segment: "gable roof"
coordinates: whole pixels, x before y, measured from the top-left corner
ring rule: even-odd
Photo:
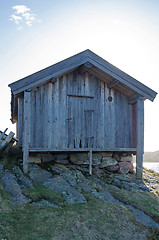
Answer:
[[[131,93],[129,96],[132,98],[137,95],[141,95],[146,99],[153,101],[156,97],[157,93],[151,89],[135,79],[119,69],[89,50],[86,50],[62,61],[44,69],[17,81],[10,84],[9,85],[12,91],[13,95],[18,94],[26,90],[37,86],[41,84],[45,83],[51,79],[62,75],[74,70],[82,65],[89,68],[89,71],[92,71],[92,73],[99,75],[105,80],[106,80],[110,89],[116,85],[119,85],[119,88],[126,87]]]

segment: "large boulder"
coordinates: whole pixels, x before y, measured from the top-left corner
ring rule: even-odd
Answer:
[[[128,174],[129,170],[127,166],[120,166],[118,169],[118,173],[123,174]]]
[[[121,156],[120,161],[123,162],[132,162],[133,160],[133,156],[131,155],[127,156]]]
[[[111,157],[104,157],[103,156],[102,161],[100,165],[100,168],[105,168],[109,166],[116,165],[117,165],[118,162],[113,158]]]
[[[120,161],[121,157],[120,154],[116,153],[114,153],[113,156],[114,159],[118,161]]]
[[[43,169],[40,167],[36,165],[30,165],[29,170],[29,176],[33,181],[35,183],[39,184],[43,184],[47,179],[52,177],[52,176],[51,172],[48,171]]]
[[[110,172],[114,172],[118,171],[119,166],[117,165],[112,165],[107,167],[106,166],[106,170],[108,170]]]
[[[41,157],[42,162],[46,163],[44,162],[50,162],[54,160],[54,156],[50,154],[43,154]]]
[[[54,161],[57,163],[66,165],[69,164],[69,154],[67,153],[60,153],[62,154],[57,154],[53,157],[55,157]]]
[[[130,162],[120,162],[118,163],[119,167],[119,168],[123,166],[127,167],[129,171],[129,172],[133,172],[133,170],[134,168],[132,163]]]
[[[89,158],[88,153],[74,153],[70,154],[70,160],[73,164],[82,165],[86,164],[87,166],[89,163]],[[99,165],[101,162],[102,155],[98,153],[93,153],[92,156],[92,164],[95,165]]]
[[[101,156],[104,157],[112,157],[113,153],[111,152],[101,152]]]

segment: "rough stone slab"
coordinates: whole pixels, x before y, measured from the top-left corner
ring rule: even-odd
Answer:
[[[64,193],[63,191],[63,196],[68,204],[76,204],[85,203],[87,202],[83,195],[77,191],[77,190],[73,188],[71,188],[67,189]]]
[[[3,165],[0,161],[0,177],[4,171],[3,170]]]
[[[55,176],[57,177],[50,178],[46,180],[43,184],[43,185],[51,190],[53,190],[58,193],[62,193],[63,192],[67,189],[70,188],[70,184],[60,176]]]
[[[104,157],[103,156],[102,161],[100,165],[100,168],[105,168],[109,166],[116,165],[117,165],[118,162],[113,158],[111,157]]]
[[[83,203],[87,202],[83,195],[80,193],[67,182],[64,178],[60,176],[57,176],[53,178],[47,180],[43,185],[51,190],[52,190],[58,193],[61,193],[66,201],[66,203],[70,204]]]
[[[31,203],[33,204],[33,205],[41,207],[46,207],[46,206],[54,208],[62,208],[58,206],[49,202],[49,201],[43,199],[40,201]]]
[[[101,152],[101,156],[104,157],[112,157],[113,153],[111,152]]]
[[[58,154],[54,155],[55,159],[55,161],[58,160],[68,160],[69,156],[69,154],[67,153],[61,153],[63,154]]]
[[[31,167],[30,165],[29,172],[29,177],[34,181],[32,182],[39,184],[43,184],[46,180],[47,182],[47,179],[52,177],[52,174],[48,171],[43,169],[36,165],[32,165]]]
[[[51,165],[51,170],[56,174],[60,174],[64,173],[69,170],[68,168],[60,164],[56,164],[52,166]]]
[[[132,162],[133,161],[133,157],[131,156],[121,156],[120,161],[123,162]]]
[[[70,154],[70,161],[75,164],[79,165],[86,164],[88,165],[89,164],[89,160],[88,153],[74,153]],[[102,155],[98,153],[94,153],[93,155],[92,153],[92,164],[95,165],[99,165],[101,162]]]
[[[34,188],[33,184],[29,178],[25,176],[21,170],[18,166],[14,166],[14,168],[12,170],[13,174],[16,176],[16,179],[21,188]]]
[[[23,194],[21,189],[19,185],[15,179],[15,176],[9,172],[6,171],[3,176],[1,180],[5,184],[5,188],[4,188],[7,192],[11,193],[12,197],[12,203],[15,204],[24,204],[29,202],[29,201]]]
[[[71,170],[65,167],[66,166],[58,165],[53,165],[51,169],[57,174],[61,175],[71,186],[75,186],[78,182],[83,182],[81,181],[85,180],[85,178],[81,172],[77,170],[71,169]]]
[[[57,163],[66,165],[69,164],[69,160],[67,159],[55,159],[56,164]]]
[[[147,227],[159,229],[159,224],[151,219],[151,217],[147,215],[143,212],[140,210],[133,207],[132,206],[123,204],[125,207],[133,211],[135,219],[136,219],[136,221]]]
[[[92,191],[93,187],[91,185],[90,181],[87,179],[84,180],[84,181],[77,184],[76,187],[78,189],[82,191],[87,193]]]
[[[75,169],[76,169],[85,173],[89,173],[89,166],[87,165],[75,165]]]

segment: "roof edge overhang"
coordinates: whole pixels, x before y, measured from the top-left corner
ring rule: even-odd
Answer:
[[[151,101],[153,101],[158,93],[154,91],[148,87],[127,74],[119,69],[89,50],[84,51],[64,60],[51,66],[33,74],[26,77],[10,84],[8,85],[11,89],[13,94],[15,95],[20,93],[28,89],[35,87],[44,83],[45,83],[51,79],[67,73],[72,70],[87,62],[91,63],[91,64],[120,82],[121,83],[133,90],[138,94]]]

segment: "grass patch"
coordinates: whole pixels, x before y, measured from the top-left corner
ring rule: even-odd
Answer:
[[[16,145],[15,145],[13,146],[12,146],[8,153],[4,154],[1,154],[0,158],[2,161],[4,168],[8,169],[12,169],[13,167],[19,163],[19,161],[17,160],[22,159],[22,152],[20,148]]]
[[[152,192],[134,191],[130,191],[132,192],[122,189],[120,189],[116,187],[111,187],[110,185],[109,190],[114,197],[120,201],[126,204],[129,204],[138,209],[142,210],[146,214],[152,217],[155,221],[159,223],[159,200],[158,191]]]
[[[65,202],[63,197],[59,194],[55,192],[54,191],[49,189],[42,185],[34,185],[35,188],[34,189],[30,188],[26,189],[23,190],[24,195],[25,195],[31,199],[31,200],[35,202],[40,200],[43,199],[48,200],[50,202],[59,206],[63,206]]]
[[[16,156],[10,157],[6,155],[6,157],[5,155],[2,159],[3,165],[5,169],[11,169],[17,164],[17,160]]]
[[[143,169],[143,173],[149,174],[155,177],[158,177],[159,179],[159,173],[156,172],[150,169],[144,168]]]
[[[10,199],[11,197],[9,193],[8,195],[8,193],[4,191],[4,186],[0,180],[0,216],[2,213],[3,212],[9,209],[10,209]]]
[[[68,205],[61,209],[56,209],[48,207],[39,207],[29,204],[17,207],[12,207],[3,212],[0,216],[1,225],[0,226],[1,238],[8,240],[14,239],[15,240],[52,240],[68,240],[72,239],[79,240],[79,239],[86,240],[104,240],[108,239],[119,240],[125,240],[146,239],[146,234],[150,235],[150,231],[141,225],[136,223],[131,212],[123,207],[117,206],[112,206],[108,205],[102,201],[91,197],[92,200],[88,203],[75,205]]]

